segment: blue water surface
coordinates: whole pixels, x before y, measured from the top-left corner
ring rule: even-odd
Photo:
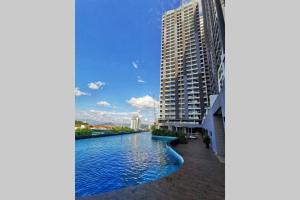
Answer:
[[[182,164],[182,161],[171,148],[167,146],[167,142],[175,138],[153,139],[152,140],[151,133],[147,132],[141,133],[104,137],[76,140],[75,167],[75,193],[76,197],[87,196],[93,195],[99,193],[107,192],[133,185],[145,183],[155,180],[174,172],[178,170]]]

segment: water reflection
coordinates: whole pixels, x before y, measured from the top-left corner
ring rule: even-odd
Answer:
[[[181,165],[166,147],[166,142],[151,139],[151,133],[141,133],[138,134],[115,136],[82,140],[76,140],[76,165],[75,184],[76,196],[86,196],[102,192],[106,192],[132,185],[149,182],[176,171]]]

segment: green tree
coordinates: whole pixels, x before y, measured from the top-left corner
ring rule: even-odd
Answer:
[[[155,124],[152,124],[150,127],[151,132],[155,131],[157,129]]]
[[[75,125],[76,127],[80,127],[82,125],[89,126],[89,124],[88,123],[77,120],[75,120]]]
[[[116,133],[125,132],[131,132],[129,133],[134,132],[134,130],[128,127],[122,126],[115,126],[112,128],[112,132]]]
[[[92,135],[92,131],[88,128],[84,128],[86,129],[77,129],[75,132],[75,136],[77,137],[84,136],[88,136]]]

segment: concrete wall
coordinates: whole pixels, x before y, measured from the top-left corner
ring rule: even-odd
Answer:
[[[225,87],[224,89],[223,87],[218,96],[211,107],[202,123],[201,127],[207,131],[209,136],[211,139],[211,147],[214,152],[218,155],[221,156],[225,156],[225,121],[224,123],[225,115]]]

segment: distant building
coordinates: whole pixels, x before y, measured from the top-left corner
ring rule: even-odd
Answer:
[[[133,116],[131,120],[131,123],[130,128],[134,130],[139,130],[141,125],[141,118],[140,120],[139,116]]]
[[[91,127],[90,126],[88,123],[83,121],[75,120],[75,125],[74,129],[76,130],[79,129],[83,129]]]
[[[93,130],[112,130],[112,126],[106,125],[95,125],[90,128]]]
[[[88,128],[88,125],[84,125],[82,123],[80,126],[76,126],[74,127],[76,131],[78,129],[83,129]]]

